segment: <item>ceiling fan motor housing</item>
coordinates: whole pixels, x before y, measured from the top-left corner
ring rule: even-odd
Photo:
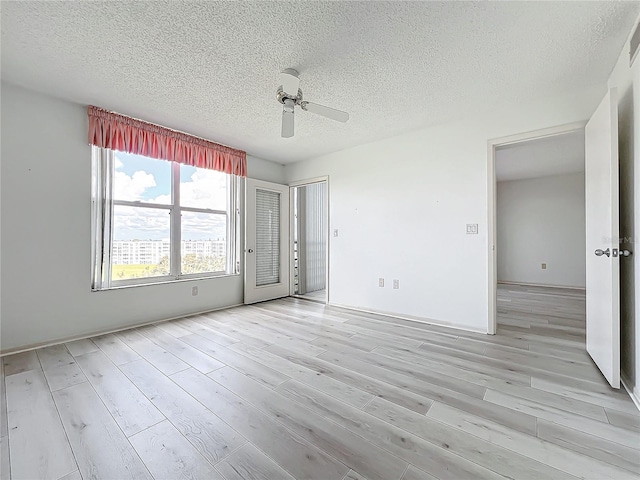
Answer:
[[[277,91],[277,99],[281,104],[285,105],[285,100],[288,99],[293,100],[296,105],[300,105],[302,101],[302,90],[298,88],[298,92],[296,97],[292,96],[285,93],[282,86],[280,86]]]

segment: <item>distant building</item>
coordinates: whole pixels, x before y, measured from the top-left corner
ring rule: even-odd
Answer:
[[[149,240],[117,241],[113,241],[112,256],[112,264],[116,265],[145,264],[155,265],[161,262],[162,258],[170,255],[170,244],[169,240]],[[182,256],[190,254],[194,254],[198,257],[226,256],[226,240],[183,240],[181,243],[181,252]]]

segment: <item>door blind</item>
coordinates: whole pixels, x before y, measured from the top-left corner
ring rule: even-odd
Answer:
[[[256,196],[256,286],[262,286],[280,283],[280,224],[281,196],[279,192],[257,189]]]

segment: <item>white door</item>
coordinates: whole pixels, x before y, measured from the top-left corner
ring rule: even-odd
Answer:
[[[289,186],[281,185],[247,178],[246,186],[245,219],[245,275],[244,302],[248,304],[283,297],[289,295]]]
[[[586,350],[613,388],[620,388],[620,343],[619,270],[619,209],[618,176],[618,122],[616,89],[611,89],[602,101],[586,126],[585,131],[586,230]]]

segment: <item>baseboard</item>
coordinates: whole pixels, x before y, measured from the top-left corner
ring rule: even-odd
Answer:
[[[624,372],[621,371],[621,382],[623,386],[630,396],[635,405],[640,412],[640,391],[637,386],[632,387],[632,383]]]
[[[565,286],[545,284],[540,284],[520,282],[506,281],[498,281],[497,284],[512,285],[528,286],[535,287],[556,288],[561,289],[566,289],[575,290],[586,291],[586,288],[582,287],[570,286]]]
[[[465,331],[474,333],[487,334],[487,332],[483,330],[474,328],[470,326],[460,326],[441,321],[426,318],[400,314],[389,312],[373,310],[360,307],[329,303],[330,306],[358,312],[366,313],[388,317],[412,321],[420,323],[449,328],[457,330]]]
[[[91,333],[68,337],[51,341],[32,344],[25,346],[17,347],[0,351],[0,357],[30,351],[35,349],[48,347],[78,340],[85,339],[100,335],[104,335],[140,327],[188,317],[232,308],[243,305],[244,304],[234,304],[232,305],[190,313],[158,320],[136,324],[115,329],[95,331]]]

